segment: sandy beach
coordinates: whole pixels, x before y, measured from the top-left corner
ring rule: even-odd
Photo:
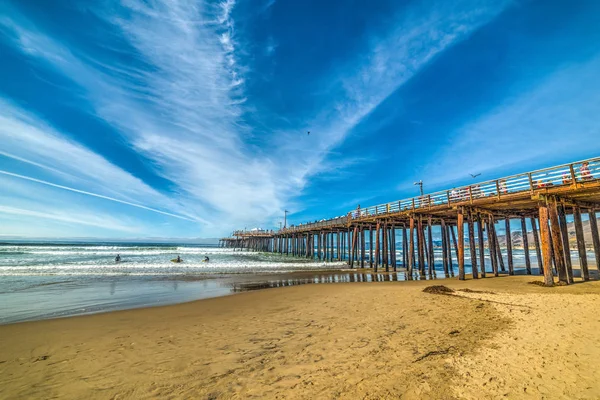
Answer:
[[[512,276],[460,282],[456,280],[325,284],[268,289],[176,305],[0,326],[0,399],[41,398],[189,398],[212,399],[247,398],[358,398],[365,399],[398,398],[470,398],[590,399],[600,397],[600,347],[600,318],[596,315],[600,294],[600,282],[579,283],[565,287],[544,288],[529,284],[539,276]],[[443,284],[455,291],[448,295],[423,293],[424,287]]]

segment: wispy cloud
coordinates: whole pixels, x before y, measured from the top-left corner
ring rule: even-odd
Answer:
[[[210,223],[212,229],[262,221],[279,214],[306,185],[308,179],[323,170],[327,154],[345,139],[350,132],[381,103],[436,56],[491,20],[507,6],[508,1],[489,2],[466,0],[457,2],[431,1],[412,6],[399,17],[397,27],[381,37],[373,37],[371,46],[355,59],[348,60],[328,80],[332,82],[331,94],[337,95],[316,115],[304,117],[302,125],[292,132],[275,132],[267,141],[273,144],[267,151],[256,149],[247,139],[254,134],[242,117],[246,108],[244,65],[239,59],[234,19],[235,0],[225,0],[216,3],[187,0],[151,1],[130,0],[107,10],[104,3],[90,6],[90,10],[120,34],[123,45],[114,51],[134,56],[135,62],[122,64],[95,59],[82,49],[75,50],[49,37],[16,12],[0,19],[0,26],[10,33],[12,43],[25,54],[45,63],[72,80],[79,86],[92,113],[116,129],[135,151],[152,161],[156,173],[174,183],[178,200],[165,202],[168,212],[199,220],[201,216]],[[5,133],[13,142],[6,154],[56,175],[60,173],[80,177],[54,157],[50,163],[45,157],[56,144],[46,137],[37,153],[31,154],[21,149],[13,136]],[[129,180],[116,193],[88,190],[92,193],[107,193],[109,197],[135,203],[135,188],[126,192],[127,187],[141,188],[156,199],[156,194],[142,183]],[[90,175],[110,175],[106,165],[99,162],[89,167]],[[310,140],[298,140],[298,131],[315,130]],[[9,121],[22,121],[21,117],[12,115]],[[352,160],[345,160],[343,165],[353,165]]]
[[[353,129],[387,98],[413,77],[437,55],[464,39],[481,26],[490,22],[511,4],[510,0],[499,1],[491,3],[477,0],[463,0],[452,2],[432,1],[415,4],[403,11],[395,28],[384,36],[372,37],[370,48],[358,57],[359,62],[352,60],[330,78],[331,86],[327,92],[338,93],[339,97],[323,108],[322,112],[305,122],[306,126],[318,132],[319,142],[305,142],[308,149],[312,149],[312,157],[304,157],[301,164],[303,168],[295,168],[299,171],[298,182],[304,182],[306,177],[321,171],[324,157],[330,149],[338,145],[351,133]],[[281,152],[288,152],[298,147],[297,131],[282,133],[279,140]],[[297,164],[298,160],[290,160]]]

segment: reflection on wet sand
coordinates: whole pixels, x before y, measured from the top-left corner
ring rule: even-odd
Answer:
[[[274,279],[264,278],[266,280],[245,282],[231,282],[226,284],[232,288],[232,292],[240,292],[271,288],[302,285],[307,284],[340,283],[369,282],[394,282],[407,280],[407,274],[404,270],[400,272],[380,273],[349,272],[322,274],[317,274],[310,277]],[[433,279],[424,276],[420,279]]]

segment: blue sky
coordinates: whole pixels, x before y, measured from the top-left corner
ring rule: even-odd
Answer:
[[[422,179],[428,192],[469,182],[469,173],[481,173],[482,180],[599,155],[600,145],[600,3],[596,1],[459,0],[401,1],[178,0],[64,1],[5,0],[0,5],[0,236],[132,238],[143,237],[216,237],[242,227],[276,228],[287,208],[291,224],[344,214],[350,209],[409,197],[418,192],[412,182]]]

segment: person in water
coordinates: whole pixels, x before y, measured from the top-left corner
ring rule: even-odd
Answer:
[[[209,262],[209,258],[210,257],[206,256],[205,255],[204,262]]]
[[[115,262],[120,262],[121,260],[120,254],[118,254],[115,258]]]
[[[175,262],[179,262],[178,263],[182,261],[181,257],[178,255],[176,260],[178,260]]]

